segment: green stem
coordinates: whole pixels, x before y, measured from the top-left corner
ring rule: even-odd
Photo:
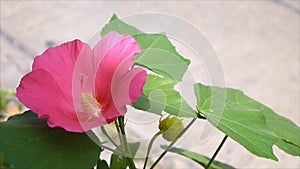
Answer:
[[[194,118],[184,129],[176,138],[174,141],[172,141],[169,145],[164,151],[152,165],[150,168],[151,169],[153,169],[164,156],[169,150],[176,142],[192,125],[197,119],[198,118]]]
[[[225,142],[228,137],[229,136],[225,135],[222,141],[213,155],[209,162],[206,166],[205,169],[209,169],[210,166],[214,160],[221,149]]]
[[[205,119],[203,120],[207,119],[203,116],[202,116],[200,111],[198,109],[198,112],[195,112],[198,118],[201,119]]]
[[[103,145],[101,145],[101,148],[111,151],[113,154],[114,150],[111,148]]]
[[[163,133],[160,131],[154,135],[150,141],[148,147],[147,152],[144,163],[143,169],[146,169],[146,167],[148,160],[151,149],[154,142],[159,135]]]
[[[131,153],[128,143],[126,136],[125,128],[124,123],[124,116],[120,116],[119,118],[118,116],[118,121],[120,130],[122,135],[123,144],[125,148],[125,152],[128,152],[129,153],[129,157],[126,157],[127,161],[128,161],[129,167],[131,169],[136,169],[136,167],[132,158],[130,157],[132,156]]]
[[[103,133],[111,142],[115,147],[119,147],[118,146],[112,139],[107,132],[103,126],[101,126],[101,130]]]
[[[123,138],[119,127],[118,121],[113,122],[115,123],[115,125],[118,135],[120,142],[121,145],[123,150],[125,150]]]
[[[105,142],[101,142],[99,138],[100,146],[102,149],[106,149],[112,152],[114,152],[114,150],[108,147],[101,144],[101,143],[105,144]]]

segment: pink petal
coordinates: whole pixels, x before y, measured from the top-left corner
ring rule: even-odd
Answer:
[[[126,107],[125,106],[126,104],[130,104],[135,101],[136,101],[138,97],[142,95],[143,89],[147,76],[147,75],[146,71],[141,68],[134,68],[134,69],[125,74],[121,79],[117,80],[116,81],[114,77],[113,84],[113,89],[112,94],[113,92],[112,98],[113,102],[120,114],[120,115],[124,115],[126,111]]]
[[[125,106],[123,106],[119,108],[117,108],[114,104],[110,104],[110,105],[103,113],[103,115],[104,119],[108,122],[106,123],[110,123],[116,120],[117,118],[117,117],[121,116],[121,115],[126,113],[127,110]]]
[[[135,72],[137,72],[133,78],[130,83],[129,94],[130,99],[130,103],[134,102],[141,96],[143,92],[143,88],[145,84],[147,76],[147,74],[145,70],[136,68],[132,71],[139,69]]]
[[[72,77],[75,63],[78,56],[80,52],[83,47],[88,48],[89,48],[88,45],[87,45],[79,40],[73,40],[75,41],[68,42],[56,47],[52,48],[50,48],[47,50],[41,55],[35,58],[33,66],[33,71],[37,70],[38,69],[43,69],[50,73],[55,81],[56,81],[59,87],[67,98],[69,103],[72,103]]]
[[[111,103],[112,95],[112,81],[114,75],[116,79],[120,79],[123,75],[127,73],[131,65],[132,66],[134,62],[134,56],[140,52],[141,51],[139,46],[137,42],[131,37],[127,35],[124,35],[123,39],[109,50],[105,55],[101,61],[96,77],[95,90],[96,99],[101,103],[105,105],[107,105]]]
[[[80,102],[80,94],[83,92],[89,93],[92,96],[94,96],[95,90],[95,81],[96,73],[100,64],[101,59],[102,59],[107,52],[114,46],[120,42],[125,36],[120,34],[116,32],[110,32],[101,39],[97,44],[93,50],[92,50],[88,47],[83,47],[79,55],[74,68],[73,79],[73,83],[72,90],[74,106],[75,106],[77,112],[79,112],[83,111]]]
[[[83,132],[83,129],[78,121],[77,117],[72,106],[66,100],[66,99],[58,85],[58,84],[51,74],[46,71],[42,69],[38,69],[31,72],[22,78],[20,85],[17,89],[17,93],[16,95],[21,102],[27,107],[37,114],[39,118],[43,118],[47,120],[50,127],[55,127],[57,126],[65,128],[68,131],[79,132]]]

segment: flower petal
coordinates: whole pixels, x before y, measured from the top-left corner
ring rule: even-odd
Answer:
[[[113,92],[112,98],[113,102],[120,114],[120,115],[124,115],[126,112],[126,108],[124,112],[124,109],[126,104],[130,104],[135,101],[136,101],[138,97],[142,95],[143,89],[147,76],[147,75],[146,71],[141,68],[134,68],[134,69],[125,74],[120,80],[113,80],[113,89],[112,94]]]
[[[109,106],[107,105],[111,103],[112,95],[112,79],[114,75],[116,80],[116,81],[129,71],[130,66],[132,66],[134,62],[134,56],[140,52],[141,51],[139,46],[137,42],[131,37],[127,35],[124,35],[123,39],[109,50],[102,59],[97,72],[95,86],[95,92],[96,98],[101,104]]]
[[[50,127],[55,127],[57,126],[65,128],[67,131],[80,132],[84,132],[79,122],[72,106],[66,101],[65,97],[62,92],[57,83],[50,73],[42,69],[38,69],[31,72],[23,77],[19,86],[17,89],[17,93],[16,95],[19,100],[27,107],[37,114],[39,118],[43,118],[47,120]]]
[[[43,54],[35,58],[33,66],[33,71],[40,69],[43,69],[50,73],[55,81],[56,81],[59,87],[67,98],[69,103],[72,103],[72,77],[75,63],[79,54],[81,50],[85,45],[86,49],[89,46],[79,40],[73,40],[75,41],[68,42],[56,47],[47,49]]]
[[[114,46],[120,42],[124,37],[124,36],[116,32],[111,32],[106,35],[98,42],[93,50],[92,50],[88,47],[83,47],[76,61],[74,69],[73,78],[72,95],[73,93],[73,101],[76,111],[79,112],[83,111],[82,108],[80,101],[80,94],[84,92],[84,93],[88,93],[89,95],[94,96],[95,94],[95,83],[96,73],[100,64],[101,59],[102,59],[107,52]]]
[[[143,87],[145,83],[147,75],[146,71],[141,68],[135,68],[124,75],[121,79],[117,81],[113,81],[114,90],[112,92],[112,102],[107,109],[103,114],[104,119],[109,123],[113,122],[117,117],[125,114],[127,110],[126,105],[126,104],[130,104],[135,101],[138,97],[142,95],[143,89]],[[114,83],[114,82],[118,82],[119,83]]]

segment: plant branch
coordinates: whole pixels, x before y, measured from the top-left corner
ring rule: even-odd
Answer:
[[[114,123],[117,131],[121,146],[124,148],[122,149],[126,149],[122,146],[124,146],[123,143],[123,139],[119,126],[117,119]]]
[[[112,139],[107,132],[103,126],[101,126],[101,130],[103,133],[111,142],[115,147],[119,147],[118,146]]]
[[[131,153],[128,143],[126,136],[125,128],[124,123],[124,116],[119,116],[121,117],[118,117],[119,126],[122,136],[120,137],[124,138],[121,140],[123,140],[123,144],[125,148],[125,152],[128,152],[129,156],[130,157],[124,157],[127,159],[129,166],[130,169],[136,169],[136,167],[133,160],[133,156],[131,159],[132,154],[131,156]]]
[[[221,149],[225,142],[228,137],[229,136],[225,135],[222,141],[213,155],[209,162],[206,166],[205,169],[209,169],[209,168],[214,160]]]
[[[154,142],[159,135],[163,133],[160,131],[154,135],[150,141],[148,147],[147,152],[144,163],[143,169],[146,169],[146,167],[148,160],[151,149]]]

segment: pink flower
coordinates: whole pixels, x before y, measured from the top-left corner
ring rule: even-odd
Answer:
[[[86,44],[79,40],[75,40],[47,50],[41,55],[35,58],[32,68],[32,71],[23,77],[17,90],[17,96],[20,101],[38,115],[39,118],[46,119],[50,127],[61,127],[68,131],[75,132],[83,132],[102,125],[113,122],[117,117],[126,114],[126,104],[130,104],[136,100],[141,94],[147,75],[145,71],[141,68],[136,68],[129,70],[134,63],[134,56],[141,52],[140,48],[138,44],[133,38],[128,35],[121,35],[116,32],[110,32],[100,40],[96,46],[92,49]]]

